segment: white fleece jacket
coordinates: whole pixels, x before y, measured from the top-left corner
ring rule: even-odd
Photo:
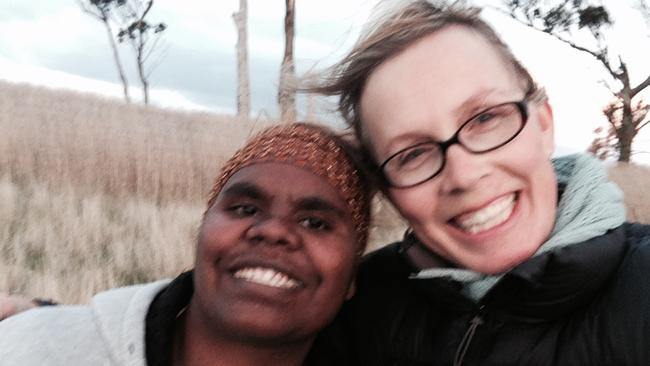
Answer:
[[[0,366],[41,366],[45,365],[60,366],[94,365],[129,366],[145,366],[145,319],[149,306],[156,294],[168,284],[170,280],[165,280],[146,284],[114,289],[96,295],[89,306],[57,306],[37,308],[9,318],[0,322]]]

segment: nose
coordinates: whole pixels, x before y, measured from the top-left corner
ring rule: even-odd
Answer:
[[[260,243],[272,245],[281,245],[293,250],[300,246],[300,239],[298,235],[294,230],[292,223],[287,219],[271,216],[259,218],[247,231],[246,234],[248,239],[256,243]]]
[[[487,165],[483,163],[481,155],[472,153],[459,144],[454,144],[447,149],[445,167],[441,173],[442,191],[448,194],[458,194],[472,189],[477,184],[479,180],[487,174]]]

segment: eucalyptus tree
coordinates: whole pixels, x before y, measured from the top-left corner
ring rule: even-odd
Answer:
[[[507,13],[513,18],[529,27],[548,34],[575,49],[591,56],[600,64],[613,83],[605,82],[613,97],[613,102],[604,107],[603,112],[607,118],[610,126],[604,139],[608,141],[616,141],[611,144],[617,151],[618,161],[629,162],[632,152],[632,144],[639,131],[650,123],[646,118],[650,107],[644,102],[639,94],[650,86],[650,69],[637,71],[643,76],[636,83],[632,81],[631,74],[623,55],[613,52],[607,40],[608,29],[616,25],[611,13],[600,1],[592,0],[503,0]],[[650,7],[646,0],[637,0],[635,8],[645,20],[647,26],[650,25]],[[629,35],[629,41],[637,43],[638,47],[647,49],[650,45],[637,34]]]

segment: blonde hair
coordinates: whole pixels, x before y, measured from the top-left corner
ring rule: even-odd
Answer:
[[[538,87],[527,70],[515,57],[509,48],[501,39],[490,25],[479,17],[480,8],[466,6],[457,2],[450,4],[442,2],[436,5],[430,1],[420,0],[400,1],[378,15],[368,23],[352,50],[340,61],[326,70],[321,77],[303,90],[332,96],[339,96],[338,109],[350,127],[354,129],[355,134],[363,143],[360,109],[360,100],[368,77],[383,62],[404,50],[415,42],[424,37],[451,25],[460,25],[476,31],[494,46],[507,63],[511,64],[533,100],[546,100],[545,91]]]

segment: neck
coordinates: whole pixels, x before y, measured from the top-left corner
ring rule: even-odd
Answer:
[[[302,365],[311,345],[311,341],[307,341],[284,344],[264,344],[260,342],[248,342],[235,338],[230,338],[213,329],[208,328],[210,323],[201,318],[191,304],[183,315],[177,319],[177,324],[175,328],[173,359],[173,366],[201,366],[205,365],[240,366],[274,365],[283,366],[298,366]]]

